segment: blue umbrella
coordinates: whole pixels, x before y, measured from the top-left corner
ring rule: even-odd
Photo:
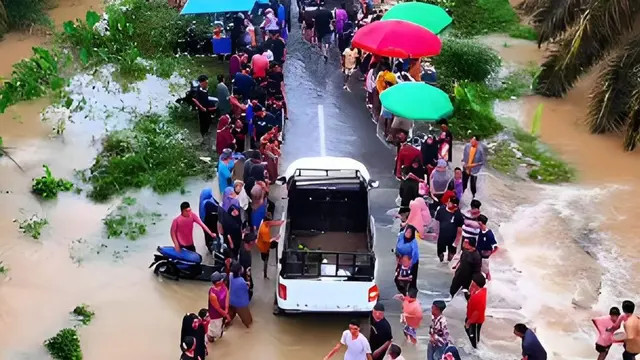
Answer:
[[[237,12],[251,11],[255,4],[256,0],[188,0],[181,12],[181,15],[194,14],[209,14],[214,13]]]

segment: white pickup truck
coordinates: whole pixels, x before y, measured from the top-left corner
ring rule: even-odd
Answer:
[[[378,300],[379,292],[376,283],[377,260],[373,250],[375,238],[375,224],[369,210],[369,190],[378,186],[377,182],[371,179],[369,173],[363,164],[352,159],[337,157],[314,157],[300,159],[293,162],[279,181],[287,185],[287,205],[282,215],[287,224],[281,228],[281,241],[278,248],[279,263],[273,314],[304,312],[370,312]]]

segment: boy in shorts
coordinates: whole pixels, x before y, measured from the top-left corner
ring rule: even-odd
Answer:
[[[417,299],[418,290],[414,288],[410,288],[407,295],[396,295],[395,297],[403,302],[402,307],[401,322],[405,325],[403,331],[404,334],[408,341],[415,345],[417,342],[416,329],[420,327],[421,321],[423,317],[422,307]]]
[[[413,278],[411,271],[412,264],[411,257],[406,255],[401,258],[400,266],[396,273],[396,282],[398,289],[402,295],[406,295]]]
[[[601,328],[597,330],[601,333],[600,334],[595,344],[595,349],[598,353],[598,360],[605,360],[612,345],[614,341],[613,336],[613,332],[607,331],[606,330],[607,327],[611,327],[616,324],[621,314],[618,307],[612,307],[609,312],[609,321],[606,325],[604,331],[600,332]],[[596,322],[594,319],[594,323]]]
[[[267,213],[265,218],[260,225],[257,238],[256,246],[260,252],[261,258],[263,262],[263,275],[265,279],[268,279],[267,273],[268,265],[268,261],[271,249],[277,249],[278,243],[280,236],[279,234],[274,237],[271,236],[271,227],[278,226],[282,225],[285,222],[281,220],[277,221],[272,221],[272,213]]]

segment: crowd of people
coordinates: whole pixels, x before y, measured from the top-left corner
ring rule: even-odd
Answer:
[[[487,282],[491,281],[490,258],[498,249],[498,243],[478,198],[478,176],[486,162],[486,154],[479,136],[471,136],[456,165],[453,154],[453,137],[446,119],[439,120],[439,132],[431,131],[418,145],[410,141],[412,122],[395,116],[380,105],[379,95],[390,87],[405,81],[421,81],[434,85],[437,81],[435,69],[424,59],[390,59],[367,53],[353,47],[350,42],[357,28],[382,18],[383,10],[375,10],[370,1],[362,1],[360,9],[344,5],[334,10],[326,9],[322,0],[314,0],[309,4],[299,0],[299,21],[304,40],[319,47],[326,63],[331,45],[336,44],[341,55],[341,70],[344,75],[344,89],[350,91],[349,82],[357,71],[366,91],[366,104],[386,141],[397,146],[393,173],[400,182],[398,198],[401,227],[395,249],[397,263],[394,279],[402,306],[403,339],[412,344],[417,344],[417,330],[422,326],[423,310],[418,298],[417,282],[420,259],[419,240],[435,242],[437,261],[451,265],[453,274],[448,296],[432,303],[427,360],[460,360],[461,356],[450,335],[444,313],[448,303],[461,291],[467,302],[464,328],[473,349],[480,342],[487,304]],[[210,125],[217,120],[216,151],[219,156],[217,185],[222,202],[215,201],[213,189],[203,189],[200,198],[199,215],[194,214],[186,201],[181,206],[181,214],[172,222],[171,235],[176,251],[194,251],[192,230],[194,222],[203,228],[209,252],[221,252],[225,258],[223,270],[212,274],[207,308],[184,316],[181,336],[182,360],[204,359],[207,354],[206,344],[220,338],[237,316],[247,329],[253,323],[249,304],[253,294],[251,250],[256,247],[261,254],[263,278],[266,278],[270,251],[277,248],[278,237],[271,236],[271,228],[282,225],[282,221],[273,221],[275,204],[269,200],[269,187],[277,177],[284,122],[287,117],[282,66],[286,59],[286,43],[290,26],[288,5],[274,0],[263,11],[264,21],[258,24],[247,14],[235,15],[233,36],[234,52],[230,58],[229,78],[218,74],[214,93],[219,102],[213,106],[208,99],[208,77],[200,76],[200,92],[196,99],[203,141],[208,138]],[[346,348],[345,359],[356,360],[403,359],[401,347],[396,343],[382,303],[377,303],[371,315],[369,337],[362,335],[359,321],[351,321],[340,340],[324,359],[332,358],[342,347]],[[609,316],[593,319],[600,335],[596,343],[599,360],[604,360],[612,344],[624,341],[625,351],[622,359],[633,359],[640,350],[640,321],[633,313],[636,305],[626,300],[622,305],[623,313],[612,307]],[[520,323],[514,326],[514,335],[522,339],[522,358],[526,360],[547,360],[547,353],[533,330]],[[467,209],[463,211],[461,201],[468,190],[472,196]],[[621,341],[614,336],[623,323],[627,338]]]

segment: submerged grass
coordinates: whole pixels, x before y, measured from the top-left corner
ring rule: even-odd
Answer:
[[[191,140],[188,132],[177,124],[176,120],[171,117],[152,113],[140,115],[133,121],[133,128],[114,131],[107,135],[103,142],[103,149],[98,155],[85,178],[93,186],[88,195],[92,199],[98,201],[105,201],[116,195],[121,194],[129,190],[150,187],[156,192],[162,194],[177,190],[183,187],[185,181],[188,177],[202,175],[213,176],[213,167],[199,160],[199,154],[196,146]]]
[[[108,238],[117,238],[123,236],[130,240],[136,240],[147,233],[147,225],[153,225],[163,215],[155,212],[150,212],[143,208],[135,208],[137,202],[135,198],[125,197],[122,203],[103,220]]]
[[[95,312],[91,310],[89,306],[85,304],[81,304],[81,305],[76,306],[72,312],[71,313],[77,321],[78,321],[83,325],[88,325],[92,320],[95,315]]]
[[[504,139],[497,142],[491,146],[489,164],[498,171],[508,175],[518,175],[518,167],[525,167],[528,178],[538,183],[551,184],[565,183],[575,180],[576,173],[574,168],[562,160],[547,147],[540,142],[537,136],[528,133],[520,129],[515,129],[512,134],[514,139],[508,140]]]
[[[31,218],[20,221],[16,220],[13,221],[18,223],[18,227],[21,232],[31,237],[36,240],[40,238],[43,228],[48,224],[48,220],[44,218],[39,218],[37,215],[33,215]]]

